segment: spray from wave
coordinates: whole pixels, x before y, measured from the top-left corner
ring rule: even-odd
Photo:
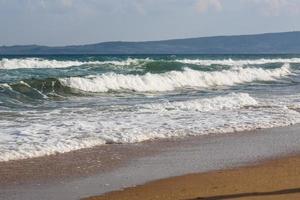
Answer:
[[[191,87],[204,88],[219,86],[230,86],[255,81],[271,81],[291,74],[291,72],[289,64],[285,64],[280,68],[270,70],[261,68],[237,68],[228,70],[209,72],[198,71],[187,68],[182,71],[172,71],[160,74],[156,74],[148,73],[144,75],[128,75],[110,73],[97,76],[77,77],[64,78],[60,79],[61,84],[67,87],[89,92],[103,92],[123,90],[128,90],[140,92],[156,92],[171,91],[173,90]]]

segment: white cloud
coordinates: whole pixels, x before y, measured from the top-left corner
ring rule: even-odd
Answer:
[[[212,10],[217,11],[221,11],[223,9],[222,2],[221,4],[220,0],[197,0],[196,4],[196,8],[199,13],[203,13],[211,9]]]

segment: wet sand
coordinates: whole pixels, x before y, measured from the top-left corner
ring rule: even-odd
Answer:
[[[235,169],[205,173],[193,174],[156,181],[139,186],[126,189],[122,191],[113,192],[99,197],[93,197],[85,199],[87,200],[151,200],[155,199],[172,200],[214,200],[235,199],[252,200],[256,199],[285,200],[300,199],[300,156],[296,156],[270,161],[256,166],[248,167],[243,167]]]
[[[300,125],[290,127],[259,130],[245,132],[220,135],[213,135],[164,140],[156,140],[137,144],[123,145],[108,145],[61,154],[32,159],[6,162],[0,163],[0,199],[13,200],[30,200],[34,199],[53,200],[71,200],[100,195],[108,192],[120,190],[120,189],[143,184],[147,182],[186,174],[199,173],[251,165],[267,160],[294,154],[300,153]]]
[[[93,148],[89,148],[66,153],[28,159],[4,162],[0,162],[0,187],[15,185],[32,184],[40,185],[46,182],[53,183],[57,183],[63,181],[90,176],[96,173],[108,172],[134,158],[148,155],[154,153],[155,149],[151,150],[148,145],[139,145],[133,144],[131,145],[113,145],[97,146]]]

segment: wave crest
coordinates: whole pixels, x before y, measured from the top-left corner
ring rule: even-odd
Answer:
[[[171,91],[173,90],[191,87],[205,88],[219,86],[231,86],[244,83],[256,81],[271,81],[291,74],[291,72],[289,64],[285,64],[280,68],[274,69],[252,68],[236,68],[228,70],[209,72],[204,72],[185,68],[184,71],[173,71],[160,74],[156,74],[148,73],[144,75],[127,75],[111,73],[95,76],[65,78],[59,79],[62,85],[79,90],[90,92],[103,92],[124,90],[128,90],[140,92],[154,92]]]
[[[286,59],[282,58],[274,59],[269,59],[261,58],[263,59],[244,60],[237,60],[229,59],[217,60],[197,59],[178,59],[174,61],[185,64],[190,64],[207,66],[216,65],[238,66],[253,65],[258,65],[276,63],[300,63],[300,58],[292,58]]]
[[[67,61],[51,60],[39,58],[33,58],[15,59],[11,59],[3,58],[0,62],[0,69],[17,69],[38,68],[65,68],[77,66],[86,65],[109,64],[119,66],[124,66],[138,64],[138,63],[143,60],[138,59],[134,59],[128,58],[127,60],[123,60],[117,61],[118,60],[106,61],[83,61],[71,60]]]
[[[164,69],[166,66],[170,68],[170,63],[173,66],[177,64],[187,64],[207,66],[215,65],[224,66],[236,66],[255,65],[259,65],[271,63],[300,63],[300,58],[289,58],[267,59],[263,58],[259,59],[245,59],[239,60],[231,59],[218,59],[214,60],[204,59],[181,59],[161,60],[145,58],[129,58],[122,60],[107,60],[101,61],[97,60],[93,61],[92,60],[88,61],[72,60],[57,60],[53,59],[33,58],[14,58],[10,59],[6,58],[2,58],[0,61],[0,69],[19,69],[42,68],[65,68],[78,66],[85,65],[101,65],[124,66],[132,66],[147,63],[158,63],[161,65],[155,66],[155,69],[160,66]]]

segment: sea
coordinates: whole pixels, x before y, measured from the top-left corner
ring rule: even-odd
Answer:
[[[214,135],[239,132],[258,129],[289,126],[300,122],[300,55],[52,55],[50,56],[0,56],[0,161],[19,160],[67,152],[99,145],[138,143],[143,141],[170,138],[178,138],[203,135]]]

